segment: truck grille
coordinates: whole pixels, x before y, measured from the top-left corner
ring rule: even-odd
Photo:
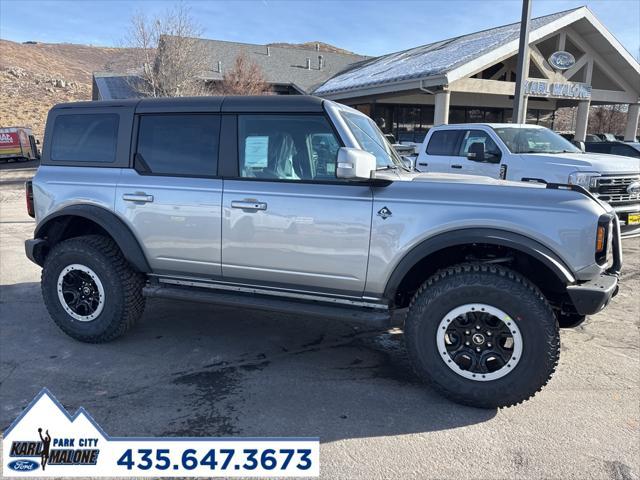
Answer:
[[[640,202],[640,193],[630,194],[627,190],[628,186],[635,182],[640,182],[640,175],[629,175],[625,176],[604,176],[597,178],[596,186],[593,192],[597,195],[599,199],[604,201],[614,206],[630,204]]]

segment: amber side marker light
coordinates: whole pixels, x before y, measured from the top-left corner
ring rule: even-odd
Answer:
[[[605,237],[606,231],[605,226],[599,225],[597,228],[596,250],[597,253],[601,253],[604,251],[605,245]]]

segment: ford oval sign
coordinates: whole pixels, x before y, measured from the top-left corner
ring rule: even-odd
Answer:
[[[38,463],[34,461],[26,459],[21,460],[16,460],[9,463],[8,466],[11,470],[22,472],[22,471],[26,472],[30,472],[35,471],[38,467]]]
[[[570,53],[566,51],[557,51],[550,56],[548,60],[552,67],[558,70],[565,70],[570,68],[576,63],[574,56]]]

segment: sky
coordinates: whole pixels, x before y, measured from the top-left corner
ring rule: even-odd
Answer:
[[[195,19],[203,28],[203,37],[237,42],[256,43],[322,41],[360,54],[376,56],[521,20],[521,0],[443,0],[415,1],[318,0],[312,1],[232,0],[220,1],[188,0],[183,2],[189,6]],[[141,11],[151,16],[160,15],[176,3],[171,0],[78,0],[72,1],[36,0],[0,0],[0,38],[21,42],[29,40],[51,43],[67,42],[104,46],[123,46],[130,18],[136,12]],[[634,57],[640,58],[640,0],[532,0],[532,17],[538,16],[586,5]]]

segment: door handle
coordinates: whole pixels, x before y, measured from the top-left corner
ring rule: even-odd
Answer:
[[[125,193],[122,197],[124,201],[138,202],[143,203],[148,203],[153,202],[154,198],[153,195],[148,195],[144,193]]]
[[[267,209],[267,203],[256,201],[258,200],[248,199],[249,200],[235,201],[231,201],[231,207],[246,210],[258,211],[262,210],[263,211]]]
[[[420,162],[419,165],[422,166],[428,166],[428,163],[424,162]]]
[[[452,167],[450,168],[458,169],[462,169],[462,165],[455,164],[450,166]]]

